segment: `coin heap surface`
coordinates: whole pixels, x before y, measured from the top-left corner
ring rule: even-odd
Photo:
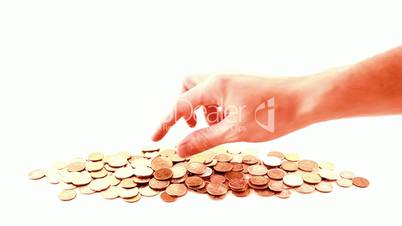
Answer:
[[[317,162],[307,159],[302,159],[298,153],[282,153],[278,151],[272,151],[262,158],[258,158],[256,154],[245,151],[232,151],[220,146],[187,158],[180,158],[174,148],[161,148],[153,146],[142,149],[139,154],[134,155],[129,152],[121,152],[111,155],[98,152],[91,153],[85,158],[77,158],[67,162],[56,162],[50,170],[36,169],[28,173],[28,177],[32,180],[46,178],[49,183],[59,185],[61,189],[58,198],[63,201],[74,200],[79,195],[86,195],[98,193],[105,199],[115,199],[119,198],[129,203],[137,202],[143,197],[159,196],[164,202],[173,202],[190,192],[205,194],[214,200],[223,199],[229,192],[238,197],[246,197],[253,191],[258,195],[264,197],[276,196],[283,199],[289,198],[294,191],[304,195],[317,191],[323,193],[332,192],[335,184],[342,188],[352,187],[365,188],[369,186],[369,182],[365,177],[357,176],[351,171],[344,170],[337,174],[334,164],[328,161]]]

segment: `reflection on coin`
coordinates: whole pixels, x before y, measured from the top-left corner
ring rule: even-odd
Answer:
[[[292,187],[296,187],[301,185],[303,184],[303,180],[301,176],[297,174],[287,174],[283,179],[283,183],[287,185]]]
[[[352,179],[356,176],[355,175],[354,173],[350,171],[344,170],[345,171],[341,171],[340,174],[341,177],[347,179]]]
[[[139,190],[140,194],[145,197],[151,197],[155,196],[159,194],[159,191],[155,190],[148,186],[144,186],[146,187],[140,187]]]
[[[265,166],[261,165],[252,165],[247,168],[247,169],[249,173],[250,174],[256,176],[261,176],[266,174],[267,172],[267,168]]]
[[[278,157],[274,156],[267,156],[269,157],[264,157],[262,160],[264,164],[270,167],[276,167],[281,165],[282,161],[282,159]]]
[[[89,185],[90,189],[94,190],[92,191],[98,191],[96,192],[101,191],[107,189],[110,185],[106,179],[102,178],[98,179],[96,179],[91,181]]]
[[[312,193],[315,189],[316,188],[312,185],[310,185],[305,183],[300,186],[295,188],[295,192],[296,191],[300,193],[305,194]]]
[[[335,166],[332,162],[326,161],[321,161],[323,162],[319,162],[319,167],[322,169],[331,170],[335,170]]]
[[[312,184],[316,184],[320,183],[322,179],[321,178],[317,173],[307,172],[303,173],[302,172],[302,177],[305,182],[308,183]]]
[[[177,197],[180,197],[186,194],[187,193],[187,189],[185,185],[183,184],[170,184],[166,189],[166,191],[169,195]]]
[[[171,168],[171,169],[173,173],[172,178],[176,179],[179,178],[184,177],[182,176],[186,175],[187,171],[186,167],[182,166],[175,166]]]
[[[331,183],[327,182],[321,182],[315,186],[316,190],[317,190],[324,193],[328,193],[332,191],[333,189],[333,185],[332,187]]]
[[[119,187],[117,191],[117,192],[119,196],[119,197],[124,198],[130,198],[135,196],[139,194],[139,189],[136,187],[128,189]]]
[[[277,168],[272,169],[268,170],[267,174],[269,178],[276,180],[282,180],[283,178],[286,174],[286,172],[281,169]]]
[[[192,173],[195,174],[199,174],[197,175],[205,173],[206,167],[203,163],[197,162],[192,162],[188,164],[187,165],[187,170]]]
[[[350,187],[352,184],[352,180],[344,178],[340,178],[335,182],[341,187]]]
[[[284,154],[286,159],[289,161],[299,161],[300,159],[300,158],[299,154],[291,152],[287,153]]]
[[[298,168],[306,172],[311,172],[317,169],[318,169],[318,165],[315,161],[309,160],[300,160],[298,163]]]
[[[285,157],[285,156],[282,152],[276,151],[271,151],[266,155],[268,156],[272,156],[280,158],[282,161]]]
[[[214,183],[212,182],[207,185],[207,192],[211,195],[216,196],[220,196],[226,194],[227,190],[227,187],[225,185],[218,183]]]

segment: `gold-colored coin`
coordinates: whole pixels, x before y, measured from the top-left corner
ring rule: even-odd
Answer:
[[[146,187],[140,187],[139,190],[140,194],[145,197],[151,197],[155,196],[159,194],[159,191],[155,190],[148,186],[144,186]]]
[[[103,168],[102,170],[91,172],[90,173],[92,177],[97,179],[99,178],[103,178],[107,176],[108,172],[108,171]]]
[[[267,156],[271,156],[280,158],[282,161],[285,157],[285,156],[282,152],[276,151],[270,151],[267,155]]]
[[[317,163],[315,161],[311,160],[300,160],[298,163],[298,167],[299,169],[304,171],[307,172],[311,172],[318,169],[319,167]]]
[[[134,175],[138,177],[148,177],[152,175],[154,171],[150,168],[145,166],[141,166],[136,168],[133,170]]]
[[[127,163],[127,158],[122,155],[114,155],[108,160],[108,164],[113,167],[122,167],[126,165]]]
[[[91,189],[90,189],[89,185],[84,185],[86,186],[80,186],[79,189],[80,194],[84,194],[87,195],[95,193],[95,191],[94,191]]]
[[[341,178],[343,177],[339,178],[336,182],[340,187],[346,187],[344,188],[352,186],[352,181],[351,179]]]
[[[101,192],[101,196],[106,199],[114,199],[118,197],[119,197],[119,193],[118,195],[119,189],[117,187],[113,186],[112,186],[107,189]]]
[[[187,192],[187,187],[183,184],[171,184],[166,188],[166,192],[170,195],[175,197],[179,197],[184,196]]]
[[[89,185],[90,189],[92,189],[92,190],[97,192],[102,191],[110,187],[109,181],[104,178],[99,178],[101,179],[96,179],[91,181]]]
[[[91,174],[87,172],[74,172],[70,175],[72,175],[72,184],[77,185],[75,186],[80,186],[84,185],[89,184],[92,180]]]
[[[93,161],[101,161],[103,159],[104,155],[103,153],[99,152],[94,152],[90,154],[89,154],[87,158],[88,160]]]
[[[328,193],[332,191],[333,189],[333,187],[331,183],[327,182],[320,182],[319,184],[315,185],[316,190],[317,190],[324,193]]]
[[[261,176],[266,174],[268,170],[267,169],[265,166],[261,165],[252,165],[248,167],[247,170],[249,173],[250,174],[256,176]]]
[[[31,170],[33,171],[29,172],[28,176],[31,180],[35,180],[43,178],[45,175],[45,171],[41,169],[34,169],[36,170]]]
[[[293,161],[293,162],[301,160],[300,159],[300,155],[298,153],[290,152],[288,153],[286,153],[284,154],[286,159],[289,161]]]
[[[86,165],[85,162],[77,161],[78,162],[73,162],[67,165],[67,170],[70,172],[77,172],[82,171],[84,170]]]
[[[133,188],[137,186],[137,184],[135,183],[133,178],[128,178],[121,180],[120,185],[120,187],[125,188]]]
[[[148,159],[141,157],[142,158],[138,158],[131,161],[131,166],[134,168],[147,166],[145,167],[151,167],[151,161]]]
[[[321,161],[323,162],[319,162],[319,168],[327,170],[335,170],[335,166],[332,162],[326,161]]]
[[[86,162],[86,168],[85,166],[86,171],[92,172],[90,171],[98,171],[102,169],[104,167],[104,163],[101,161],[97,161],[91,162],[93,161],[90,161]]]
[[[305,183],[300,186],[295,188],[295,192],[296,191],[303,194],[307,194],[311,193],[315,191],[315,187],[312,185],[310,185]]]
[[[69,201],[75,198],[76,196],[76,192],[73,190],[64,190],[59,193],[58,198],[63,201]]]
[[[176,154],[176,149],[172,148],[164,148],[159,150],[159,155],[160,155],[164,157],[168,157],[172,155]]]
[[[187,164],[187,170],[192,173],[195,174],[199,174],[197,175],[205,173],[206,167],[203,163],[197,162],[192,162]]]
[[[46,171],[45,175],[49,183],[54,184],[58,184],[62,179],[62,177],[58,171],[59,170],[52,169],[47,171]]]
[[[345,171],[341,171],[340,174],[341,177],[347,179],[352,179],[356,176],[355,175],[352,171],[343,170]]]
[[[186,175],[187,171],[186,167],[184,166],[180,166],[180,165],[178,166],[176,165],[171,168],[171,169],[173,173],[172,179],[173,178],[175,179],[180,178]]]
[[[286,171],[291,172],[297,171],[298,167],[298,164],[296,162],[288,161],[283,161],[281,165],[281,168]]]
[[[131,198],[138,195],[139,193],[139,189],[136,187],[128,189],[124,188],[118,187],[118,193],[119,197],[124,198]]]
[[[128,203],[133,203],[139,201],[141,198],[141,194],[138,193],[136,196],[129,198],[123,198],[124,201]]]
[[[122,167],[120,168],[115,171],[113,175],[117,178],[119,179],[123,179],[128,178],[134,175],[135,172],[133,168],[129,165],[130,166]]]
[[[338,175],[335,171],[323,169],[321,169],[320,171],[319,169],[319,174],[322,178],[332,181],[334,181],[338,179]]]
[[[286,174],[283,179],[283,183],[288,186],[293,187],[301,186],[303,183],[303,179],[300,175],[296,174]]]
[[[322,179],[321,178],[317,173],[308,172],[304,172],[303,174],[302,172],[302,177],[305,182],[308,183],[312,184],[316,184],[320,183]]]
[[[274,156],[266,156],[268,157],[264,157],[262,160],[264,164],[265,165],[269,167],[277,167],[281,165],[282,163],[282,159],[278,157]]]
[[[155,171],[161,168],[171,168],[173,165],[173,163],[169,158],[160,156],[155,158],[151,161],[151,168]]]

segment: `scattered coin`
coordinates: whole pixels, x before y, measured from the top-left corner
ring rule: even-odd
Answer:
[[[33,171],[29,172],[28,176],[30,179],[35,180],[43,178],[45,175],[45,171],[41,169],[34,169],[36,170],[31,170]]]
[[[75,198],[76,196],[76,192],[73,190],[62,190],[59,194],[58,196],[60,200],[65,201],[69,201]]]
[[[352,179],[353,185],[355,185],[356,187],[365,188],[369,186],[369,182],[366,178],[360,177],[355,177]]]
[[[305,182],[308,183],[312,184],[316,184],[320,183],[322,179],[321,178],[317,173],[307,172],[303,173],[302,172],[302,177]]]
[[[277,167],[281,165],[282,161],[282,159],[278,157],[274,156],[267,156],[269,157],[264,157],[262,160],[265,165],[271,167]]]
[[[140,194],[145,197],[151,197],[155,196],[159,194],[159,191],[155,190],[148,186],[144,186],[146,187],[140,187],[139,190]]]
[[[288,161],[284,161],[283,163],[282,161],[281,168],[286,171],[291,172],[297,171],[298,167],[298,164],[296,162]]]
[[[303,194],[308,194],[313,192],[314,190],[315,192],[315,187],[312,185],[310,185],[305,183],[300,186],[295,188],[295,192],[296,191]]]
[[[91,161],[101,161],[103,159],[104,155],[103,153],[99,152],[94,152],[90,154],[89,154],[87,159]]]
[[[290,153],[286,153],[284,154],[286,159],[289,161],[295,161],[293,162],[298,161],[299,161],[300,157],[299,154],[291,152]]]
[[[119,197],[124,198],[131,198],[138,195],[139,193],[139,189],[136,187],[128,189],[119,187],[117,191],[117,192],[119,196]]]
[[[187,193],[187,189],[185,185],[183,184],[170,184],[166,189],[166,191],[169,195],[177,197],[180,197],[186,194]]]
[[[287,174],[283,179],[283,183],[287,185],[287,186],[294,187],[301,186],[303,183],[303,179],[300,175],[296,174]]]
[[[119,197],[119,193],[118,195],[119,189],[117,187],[113,186],[112,186],[107,189],[101,192],[101,196],[106,199],[114,199],[118,197]]]
[[[344,187],[348,187],[352,186],[352,180],[350,179],[343,178],[339,178],[336,182],[339,186]]]
[[[285,190],[281,191],[281,192],[277,194],[277,197],[284,199],[286,199],[290,197],[291,193],[291,191],[289,190]]]
[[[316,190],[317,190],[324,193],[328,193],[332,191],[333,189],[333,185],[332,187],[331,183],[327,182],[321,182],[315,186]]]
[[[155,179],[160,180],[170,180],[168,179],[172,178],[173,174],[172,170],[168,168],[159,168],[159,169],[155,171],[153,175]]]
[[[344,170],[345,171],[341,171],[340,174],[341,177],[347,179],[352,179],[356,176],[355,175],[354,173],[350,171]]]
[[[308,160],[300,160],[298,163],[298,167],[299,169],[304,171],[307,172],[311,172],[319,168],[318,163],[314,162],[316,161]]]
[[[285,157],[285,156],[282,152],[276,151],[271,151],[266,155],[268,156],[272,156],[280,158],[282,161]]]
[[[215,196],[220,196],[226,194],[226,193],[228,190],[226,186],[222,184],[218,183],[214,183],[212,182],[208,184],[207,189],[208,194]]]
[[[319,168],[329,170],[335,170],[335,166],[332,162],[326,161],[321,161],[323,162],[319,162]]]
[[[199,175],[205,173],[206,169],[206,167],[203,163],[197,162],[192,162],[188,164],[187,165],[187,170],[192,173],[195,174]]]
[[[282,180],[283,178],[286,174],[286,172],[281,169],[277,168],[273,168],[275,169],[271,169],[267,171],[267,174],[269,178],[276,180]]]
[[[92,189],[92,190],[97,192],[102,191],[106,189],[110,186],[109,182],[105,179],[103,178],[99,178],[101,179],[96,179],[91,181],[89,185],[90,189]]]
[[[177,197],[175,197],[170,195],[165,191],[161,193],[160,196],[163,201],[168,202],[173,202],[177,200]]]

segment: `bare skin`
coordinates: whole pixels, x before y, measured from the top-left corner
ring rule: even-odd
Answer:
[[[209,126],[195,131],[184,138],[178,146],[179,155],[184,157],[195,154],[221,144],[240,141],[255,142],[268,141],[282,136],[315,123],[330,120],[361,116],[372,116],[398,114],[402,114],[402,46],[344,68],[335,69],[312,75],[297,77],[274,77],[225,74],[213,76],[190,76],[183,83],[183,92],[171,112],[152,137],[155,142],[162,139],[173,125],[181,118],[185,119],[190,127],[195,127],[197,120],[193,111],[202,107]],[[269,108],[256,112],[258,106],[271,98],[275,99],[275,110],[274,131],[269,131],[258,123],[265,120]]]

